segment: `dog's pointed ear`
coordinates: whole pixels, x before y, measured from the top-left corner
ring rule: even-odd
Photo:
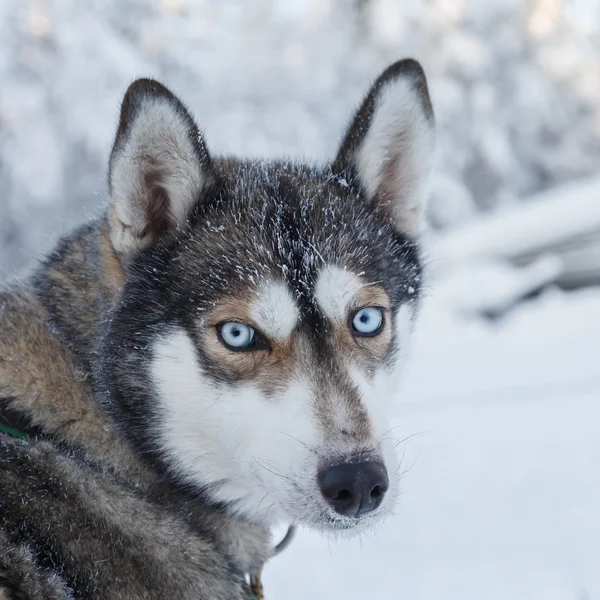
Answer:
[[[399,231],[415,235],[421,227],[421,217],[428,190],[428,180],[433,158],[435,143],[434,117],[424,72],[419,63],[407,58],[392,65],[377,79],[354,118],[346,134],[332,168],[338,177],[359,187],[368,198],[382,207]]]
[[[199,200],[203,191],[213,178],[210,157],[197,126],[184,105],[164,86],[152,79],[138,79],[130,85],[123,99],[118,128],[109,164],[109,182],[110,204],[109,216],[111,241],[118,254],[125,257],[150,246],[162,233],[184,223],[190,211]]]

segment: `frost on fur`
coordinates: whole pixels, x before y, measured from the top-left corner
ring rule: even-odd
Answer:
[[[173,94],[158,82],[147,79],[139,79],[130,86],[123,100],[119,125],[109,165],[111,239],[116,251],[123,255],[148,247],[163,232],[183,222],[210,178],[210,158],[197,127],[187,110]]]
[[[420,228],[421,216],[428,191],[428,181],[435,145],[434,118],[425,75],[419,63],[410,59],[397,62],[384,71],[374,84],[356,115],[343,141],[333,168],[336,173],[350,179],[354,178],[368,198],[383,206],[400,231],[416,234]]]

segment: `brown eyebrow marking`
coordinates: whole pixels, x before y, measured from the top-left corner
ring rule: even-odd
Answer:
[[[235,321],[242,322],[257,328],[251,318],[251,309],[253,300],[255,296],[253,292],[247,291],[233,296],[227,296],[222,299],[212,308],[202,313],[201,316],[207,326],[215,326],[224,321]]]
[[[269,350],[259,350],[244,352],[233,352],[225,347],[219,338],[216,326],[224,321],[236,321],[245,323],[257,330],[261,335],[265,335],[251,317],[252,308],[256,298],[255,292],[251,290],[238,295],[225,297],[214,307],[201,314],[199,328],[205,344],[205,348],[213,360],[224,370],[236,379],[254,382],[267,397],[275,396],[276,392],[286,387],[292,380],[301,360],[303,345],[291,335],[285,340],[276,340],[267,337],[271,347]]]
[[[387,293],[383,287],[377,284],[366,284],[360,288],[350,304],[352,310],[370,306],[378,306],[387,310],[390,308],[390,299]]]

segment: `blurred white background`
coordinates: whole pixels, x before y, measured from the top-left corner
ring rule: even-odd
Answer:
[[[428,217],[429,296],[417,335],[413,362],[393,410],[407,470],[396,518],[362,541],[333,543],[307,533],[267,570],[269,599],[354,598],[592,600],[600,597],[600,271],[600,0],[28,0],[0,0],[0,271],[10,276],[35,263],[64,231],[100,210],[106,198],[105,172],[122,95],[131,79],[145,74],[161,79],[185,100],[204,129],[212,153],[300,157],[321,163],[333,155],[346,121],[373,79],[389,62],[410,55],[426,67],[438,124],[439,151]]]

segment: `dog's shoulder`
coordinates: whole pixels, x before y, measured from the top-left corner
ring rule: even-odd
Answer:
[[[0,434],[0,545],[0,591],[4,585],[9,598],[70,598],[68,588],[63,586],[45,595],[16,595],[31,577],[42,577],[47,571],[64,578],[77,597],[103,599],[154,598],[209,598],[217,600],[247,600],[244,573],[234,565],[214,538],[198,535],[178,516],[156,502],[142,491],[134,489],[125,482],[88,464],[75,454],[50,442],[31,439],[26,441]]]

